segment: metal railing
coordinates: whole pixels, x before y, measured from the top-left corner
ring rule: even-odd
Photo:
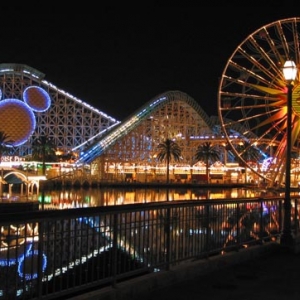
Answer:
[[[249,246],[277,240],[282,228],[283,198],[266,198],[207,200],[193,200],[87,208],[9,213],[0,215],[1,238],[0,253],[0,299],[53,299],[111,285],[115,287],[119,282],[138,276],[163,270],[168,270],[184,261],[216,255]],[[299,224],[298,209],[298,199],[292,196],[292,226],[294,233],[298,233]]]

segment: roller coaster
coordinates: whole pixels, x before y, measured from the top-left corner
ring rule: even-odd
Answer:
[[[112,173],[122,173],[125,177],[129,174],[142,172],[157,176],[165,173],[165,165],[156,159],[158,144],[169,138],[177,142],[182,151],[182,158],[179,163],[170,162],[175,174],[181,176],[199,170],[199,162],[194,160],[196,148],[205,142],[210,142],[216,146],[221,154],[220,163],[226,168],[227,163],[237,163],[270,186],[284,185],[286,146],[286,96],[285,83],[281,70],[284,60],[291,55],[299,66],[299,47],[296,43],[300,38],[297,29],[299,18],[292,18],[277,21],[262,27],[247,37],[235,50],[222,73],[218,94],[218,116],[208,116],[198,103],[212,99],[194,99],[184,92],[178,91],[168,91],[154,97],[149,101],[140,100],[146,103],[123,120],[119,121],[45,80],[45,74],[27,65],[13,64],[0,64],[1,116],[0,130],[9,130],[18,142],[10,148],[9,154],[27,158],[31,156],[33,141],[42,136],[47,136],[52,140],[61,153],[74,153],[76,167],[90,166],[91,172],[98,177],[105,180],[111,178]],[[294,84],[293,97],[292,169],[292,184],[297,186],[300,168],[299,151],[299,112],[298,103],[299,79]],[[256,152],[256,158],[251,157],[252,152]],[[106,100],[100,98],[99,105]]]

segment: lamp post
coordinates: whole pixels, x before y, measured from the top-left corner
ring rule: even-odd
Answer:
[[[281,244],[287,246],[292,246],[293,242],[293,239],[291,231],[291,199],[290,195],[291,175],[291,163],[292,141],[292,101],[293,81],[295,80],[297,73],[297,69],[295,63],[291,60],[287,60],[284,65],[283,70],[283,74],[285,79],[287,83],[287,119],[286,142],[286,158],[285,183],[285,188],[284,211],[284,218],[283,229],[281,237]]]

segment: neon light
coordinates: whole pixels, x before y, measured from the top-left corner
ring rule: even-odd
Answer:
[[[25,265],[25,259],[27,258],[31,258],[31,259],[35,256],[36,256],[38,261],[38,250],[32,250],[32,244],[30,244],[26,250],[26,253],[18,258],[18,271],[19,275],[22,279],[24,276],[26,280],[30,280],[35,279],[38,277],[38,267],[37,268],[36,272],[28,273],[24,273]],[[44,272],[47,266],[47,259],[45,254],[43,252],[42,257],[43,255],[42,266],[42,272]],[[36,266],[38,266],[37,262]]]
[[[36,120],[34,114],[28,105],[22,101],[15,99],[7,99],[0,101],[0,130],[6,133],[10,140],[7,146],[18,146],[23,144],[27,141],[34,131],[36,126]]]
[[[45,90],[40,87],[36,86],[29,86],[24,90],[23,94],[23,98],[25,102],[33,111],[39,112],[43,112],[49,109],[49,108],[51,104],[51,100],[49,95]]]

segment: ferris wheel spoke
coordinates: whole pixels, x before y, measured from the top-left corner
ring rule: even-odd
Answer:
[[[219,85],[218,98],[218,111],[222,129],[232,151],[237,156],[237,161],[251,169],[256,175],[272,184],[275,180],[281,182],[285,168],[286,142],[287,107],[286,84],[281,70],[285,61],[291,57],[295,60],[296,65],[300,65],[300,44],[299,31],[300,18],[289,18],[268,24],[260,28],[251,34],[238,46],[230,57],[223,71]],[[298,93],[300,86],[295,84],[292,103],[293,125],[292,134],[293,152],[298,151],[295,144],[300,145],[300,104],[298,104]],[[248,163],[247,152],[257,149],[262,156],[258,158],[261,168],[253,169],[253,165]],[[247,151],[242,150],[242,144],[247,145]]]

